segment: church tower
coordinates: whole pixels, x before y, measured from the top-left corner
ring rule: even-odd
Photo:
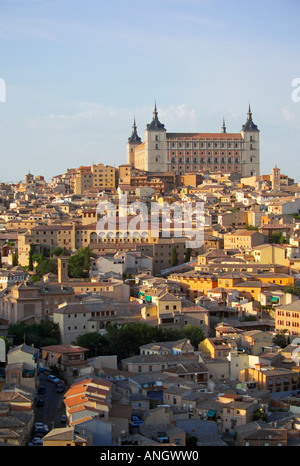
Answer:
[[[145,132],[145,170],[151,172],[166,172],[168,167],[167,158],[167,145],[166,130],[163,124],[159,121],[157,109],[155,105],[152,122],[147,125]]]
[[[134,168],[135,165],[135,155],[134,151],[136,147],[140,145],[142,141],[140,137],[138,136],[136,122],[134,118],[134,121],[132,129],[132,133],[130,137],[128,138],[127,147],[127,164]]]
[[[241,162],[242,166],[242,176],[245,177],[255,176],[259,176],[260,172],[260,159],[259,136],[259,131],[257,127],[253,122],[251,108],[249,103],[246,123],[242,127],[241,133],[243,140],[243,154]]]
[[[280,170],[276,165],[272,170],[272,190],[277,192],[280,191]]]

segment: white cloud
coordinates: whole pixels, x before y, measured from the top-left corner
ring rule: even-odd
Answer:
[[[284,119],[289,122],[295,122],[297,119],[295,113],[291,111],[291,109],[287,106],[285,106],[281,108],[281,112],[283,116]]]

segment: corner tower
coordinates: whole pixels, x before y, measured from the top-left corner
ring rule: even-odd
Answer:
[[[159,121],[157,109],[155,105],[152,122],[147,125],[145,132],[145,170],[152,172],[166,172],[168,167],[167,158],[167,145],[166,130],[164,125]]]
[[[127,147],[127,164],[134,168],[135,165],[135,148],[140,145],[142,141],[140,137],[138,136],[136,122],[134,118],[134,121],[132,129],[132,133],[130,137],[128,138]]]
[[[260,154],[259,131],[257,127],[253,122],[251,108],[249,103],[246,123],[242,127],[241,133],[243,140],[243,151],[241,163],[242,163],[242,176],[246,177],[251,176],[260,176]]]

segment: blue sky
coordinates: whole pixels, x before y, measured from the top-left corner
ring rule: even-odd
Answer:
[[[300,76],[299,44],[300,2],[296,0],[274,1],[212,0],[0,0],[0,77],[6,83],[6,100],[0,103],[0,144],[1,170],[0,181],[19,181],[29,171],[35,175],[43,175],[48,179],[71,168],[100,162],[117,166],[126,162],[126,145],[135,116],[139,135],[144,138],[145,125],[151,121],[155,100],[157,104],[160,119],[169,131],[220,132],[224,115],[228,132],[238,132],[246,119],[248,104],[250,100],[254,120],[261,132],[261,171],[268,174],[276,163],[284,173],[300,181],[299,149],[300,145],[300,102],[292,101],[292,81]]]

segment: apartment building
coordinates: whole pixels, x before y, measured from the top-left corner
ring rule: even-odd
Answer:
[[[7,319],[10,324],[14,324],[25,319],[33,322],[38,321],[42,318],[52,314],[55,308],[60,304],[74,300],[74,290],[72,287],[63,285],[51,284],[34,285],[26,282],[19,285],[16,285],[3,291],[0,295],[0,309],[1,315]]]
[[[284,391],[296,390],[298,388],[299,380],[299,373],[295,371],[289,369],[278,367],[274,367],[266,365],[262,363],[258,363],[252,368],[248,368],[239,372],[239,380],[242,382],[252,381],[256,382],[256,385],[259,390],[267,390],[271,393],[283,392]]]
[[[257,246],[266,242],[266,237],[262,234],[257,231],[251,230],[239,230],[232,232],[224,234],[224,249],[241,249],[248,250],[252,249]]]
[[[46,369],[51,369],[52,365],[60,372],[61,376],[66,382],[69,386],[77,378],[79,374],[81,369],[88,366],[87,357],[86,355],[88,350],[79,346],[71,345],[67,345],[62,344],[58,345],[54,345],[42,347],[41,365]]]
[[[300,299],[288,304],[284,304],[280,306],[276,306],[275,311],[275,329],[277,333],[283,331],[290,335],[300,335]]]
[[[84,192],[89,190],[93,188],[93,176],[92,171],[90,166],[82,166],[77,169],[76,170],[71,179],[70,182],[71,191],[75,194],[78,195],[82,195]]]
[[[93,188],[97,188],[99,190],[112,189],[116,189],[116,171],[115,167],[109,165],[105,165],[101,163],[97,164],[93,164],[91,167],[92,179],[92,184]]]

